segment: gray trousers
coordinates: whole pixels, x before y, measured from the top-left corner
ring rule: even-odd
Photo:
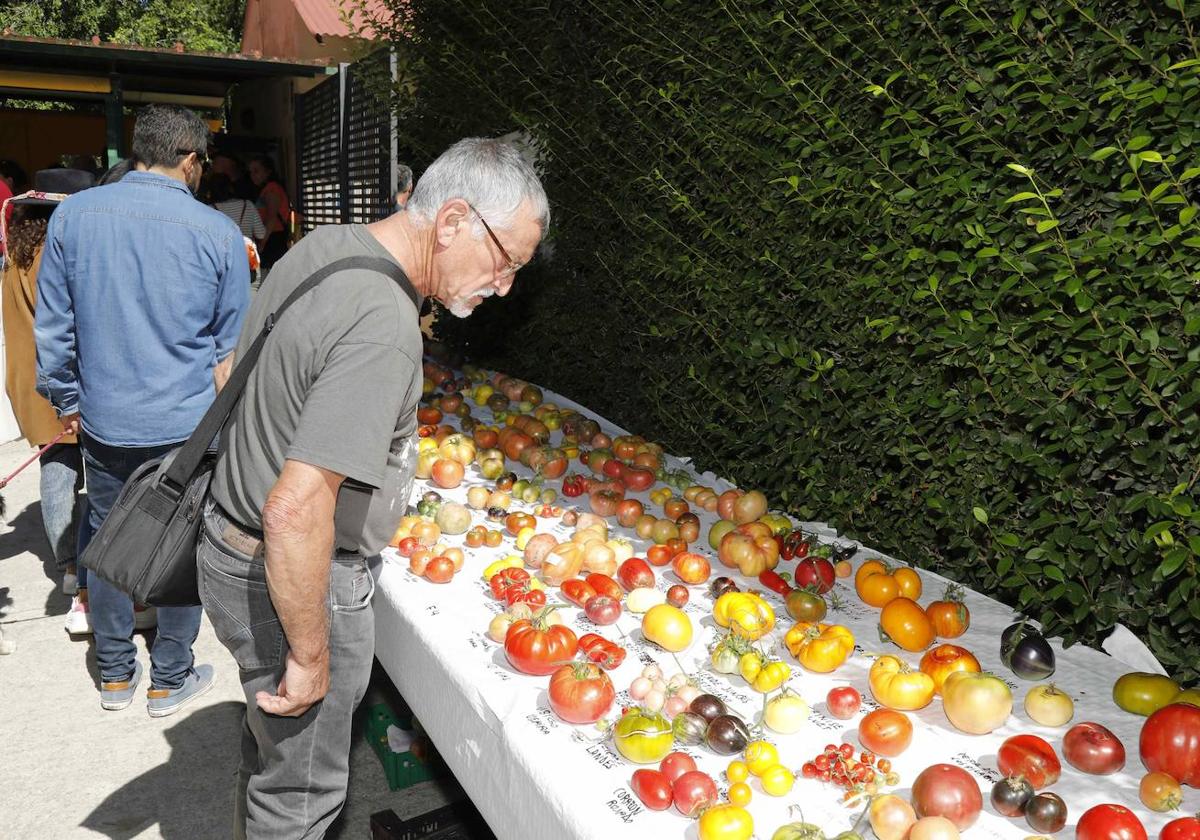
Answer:
[[[337,552],[330,567],[330,688],[326,697],[298,718],[267,715],[257,707],[255,696],[260,690],[274,693],[284,672],[288,643],[268,593],[263,554],[228,530],[231,523],[212,505],[205,516],[197,557],[201,601],[218,638],[231,652],[239,667],[246,704],[234,809],[234,837],[263,840],[322,837],[343,806],[347,787],[352,716],[367,688],[373,659],[374,619],[370,604],[375,584],[367,559],[356,553]],[[254,553],[250,555],[230,545],[229,539]]]

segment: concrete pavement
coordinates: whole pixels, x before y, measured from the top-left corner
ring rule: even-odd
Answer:
[[[243,706],[236,666],[205,620],[195,646],[196,661],[214,664],[217,676],[213,690],[176,715],[158,720],[148,717],[144,692],[123,712],[106,712],[100,708],[93,646],[89,637],[68,637],[62,625],[71,600],[60,593],[60,582],[41,525],[36,462],[2,491],[7,503],[7,522],[0,526],[0,628],[17,649],[0,660],[0,838],[97,838],[203,840],[230,837],[233,781]],[[463,795],[452,783],[428,782],[392,794],[380,763],[360,736],[352,747],[349,795],[341,821],[329,837],[367,838],[370,814],[391,807],[402,819],[424,813]],[[6,475],[33,452],[22,440],[0,446],[0,476]],[[139,657],[149,673],[145,634],[138,634]]]

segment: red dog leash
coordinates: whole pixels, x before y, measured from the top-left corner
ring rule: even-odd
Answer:
[[[33,455],[9,475],[0,480],[0,489],[2,489],[13,479],[65,436],[70,432],[65,429],[52,440],[41,448]]]

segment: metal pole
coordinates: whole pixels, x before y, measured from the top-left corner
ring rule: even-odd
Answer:
[[[124,155],[124,138],[123,97],[121,76],[113,75],[111,79],[111,90],[105,97],[106,139],[106,165],[110,167],[115,165]]]

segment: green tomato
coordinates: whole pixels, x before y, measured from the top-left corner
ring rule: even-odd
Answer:
[[[640,764],[658,763],[670,752],[674,744],[674,736],[671,723],[660,713],[650,712],[643,709],[633,709],[623,715],[614,728],[614,743],[619,753],[630,761]]]
[[[720,519],[711,528],[708,535],[708,541],[711,548],[715,551],[719,549],[722,538],[737,526],[730,520]]]
[[[781,734],[791,734],[800,730],[806,724],[810,711],[808,704],[796,693],[785,688],[782,692],[767,702],[763,717],[763,723],[770,729]]]
[[[770,840],[827,840],[823,831],[818,825],[799,822],[794,822],[779,827],[772,836]]]
[[[1180,686],[1168,677],[1159,674],[1144,672],[1132,672],[1124,675],[1118,679],[1113,689],[1113,699],[1117,706],[1128,712],[1144,716],[1148,716],[1163,707],[1171,703],[1180,692]]]
[[[1200,688],[1190,688],[1182,691],[1173,698],[1170,703],[1185,703],[1200,707]]]

